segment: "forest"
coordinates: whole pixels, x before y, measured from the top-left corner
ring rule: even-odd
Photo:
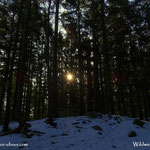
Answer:
[[[68,0],[0,0],[0,124],[3,125],[3,131],[9,131],[9,122],[14,121],[21,123],[32,120],[36,120],[44,118],[48,118],[48,122],[54,125],[53,118],[68,116],[77,116],[84,115],[89,112],[96,112],[104,114],[113,114],[132,117],[139,117],[139,119],[148,120],[150,116],[150,0]]]

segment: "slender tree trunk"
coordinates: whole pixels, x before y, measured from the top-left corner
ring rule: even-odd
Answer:
[[[38,119],[37,115],[38,117],[37,112],[38,111],[37,107],[38,93],[38,83],[35,88],[35,92],[34,103],[34,120],[37,120]]]
[[[98,58],[99,60],[99,46],[97,38],[98,40],[98,36],[96,32],[97,32],[96,29],[97,29],[95,15],[96,13],[95,8],[96,10],[96,5],[94,1],[93,2],[93,26],[92,28],[93,32],[92,30],[93,34],[93,47],[94,63],[94,95],[95,111],[98,112],[102,112],[101,96],[100,90],[99,79],[99,66],[98,62],[99,64]]]
[[[88,93],[86,94],[88,94],[87,101],[87,110],[88,112],[93,111],[93,107],[92,92],[92,81],[91,70],[90,65],[91,67],[90,58],[90,52],[88,49],[87,54],[88,59],[87,62],[88,69],[87,72],[87,89]]]
[[[129,85],[129,99],[131,112],[131,116],[134,118],[136,115],[136,113],[134,105],[134,99],[132,95],[133,95],[132,89]]]
[[[48,93],[48,118],[51,123],[53,122],[52,109],[53,109],[52,100],[52,83],[51,79],[52,75],[51,75],[50,60],[50,12],[51,4],[51,0],[49,0],[48,15],[48,16],[46,20],[46,27],[45,31],[46,37],[46,42],[45,55],[45,59],[47,67],[47,77]]]
[[[20,62],[19,67],[19,71],[18,73],[20,77],[21,75],[22,81],[20,82],[18,82],[17,100],[17,101],[16,105],[17,104],[16,111],[18,114],[17,119],[19,122],[23,122],[26,120],[23,120],[24,116],[23,118],[22,105],[23,89],[26,76],[27,72],[27,64],[26,64],[28,60],[28,56],[29,52],[28,53],[28,48],[29,38],[28,40],[29,34],[29,28],[31,13],[31,0],[27,0],[26,3],[26,13],[24,29],[23,38],[23,44],[22,49]]]
[[[41,103],[42,101],[41,101],[41,98],[42,98],[42,61],[41,61],[41,58],[39,58],[39,60],[40,62],[39,63],[41,63],[39,64],[39,77],[38,77],[39,78],[39,91],[38,91],[38,119],[41,119]],[[39,56],[40,57],[40,56]]]
[[[42,118],[46,117],[45,116],[45,104],[46,90],[46,78],[45,76],[44,81],[43,91],[42,100]]]
[[[59,12],[59,6],[60,0],[56,0],[56,6],[55,21],[55,25],[54,40],[54,44],[53,59],[53,77],[52,92],[52,113],[53,117],[57,117],[57,104],[58,94],[57,96],[58,92],[58,87],[57,89],[58,85],[58,62],[57,58],[58,46],[58,28]]]
[[[9,71],[10,59],[11,46],[11,42],[10,40],[9,50],[7,55],[6,66],[4,77],[2,83],[2,88],[0,96],[0,122],[2,122],[1,115],[4,102],[4,100],[6,89],[6,85],[8,78]]]
[[[102,113],[106,113],[107,112],[107,108],[108,104],[106,104],[104,90],[105,92],[104,85],[103,77],[104,79],[103,75],[104,77],[104,72],[101,70],[103,70],[102,65],[102,61],[101,54],[102,52],[101,51],[97,54],[99,54],[98,58],[99,56],[98,60],[99,58],[99,72],[100,78],[99,76],[100,80],[100,85],[101,99],[101,104],[102,106],[101,111]],[[100,44],[97,38],[98,47],[100,47]]]
[[[19,38],[19,33],[22,20],[23,11],[24,1],[22,0],[20,3],[18,14],[18,19],[16,27],[16,32],[14,41],[13,50],[11,61],[10,71],[9,80],[9,89],[8,91],[9,93],[7,98],[9,102],[10,96],[11,98],[12,79],[13,72],[14,62],[16,55],[16,51]],[[14,112],[15,114],[16,103],[14,101],[12,116],[13,121],[15,119],[15,115]],[[17,81],[16,83],[15,92],[17,89]],[[17,94],[17,92],[14,93]],[[15,101],[17,100],[15,99],[14,99]],[[21,54],[21,51],[20,52]]]
[[[104,0],[101,0],[101,16],[102,26],[103,36],[102,34],[103,38],[103,47],[104,61],[105,65],[104,63],[105,73],[105,90],[106,98],[110,105],[109,105],[111,113],[114,113],[114,103],[112,89],[110,80],[111,74],[109,60],[109,54],[107,44],[106,29],[105,20],[104,5]]]
[[[143,85],[140,89],[141,92],[141,96],[143,100],[143,103],[144,109],[145,118],[148,122],[148,116],[149,118],[148,113],[149,115],[148,107],[147,94],[147,88],[144,86],[146,86],[145,77],[143,77],[142,81],[141,81]]]
[[[80,34],[81,27],[80,22],[81,24],[81,19],[80,14],[81,16],[80,9],[80,0],[78,0],[77,3],[77,9],[78,25],[78,44],[79,60],[79,90],[80,96],[79,94],[80,98],[79,96],[80,101],[79,99],[80,105],[80,110],[79,114],[82,115],[83,115],[85,111],[84,104],[84,100],[83,96],[84,98],[83,89],[84,91],[83,86],[84,86],[83,81],[84,80],[83,75],[83,69],[82,71],[83,65],[82,55],[81,42],[81,32]]]
[[[100,93],[99,84],[99,80],[98,65],[98,55],[99,57],[98,53],[98,49],[96,41],[96,35],[94,30],[96,29],[94,29],[95,27],[95,26],[94,24],[93,33],[93,43],[94,57],[94,96],[95,110],[97,112],[101,112],[101,107],[102,109],[100,101]]]
[[[30,88],[32,84],[30,79],[32,79],[31,76],[31,64],[29,59],[28,69],[28,73],[27,82],[27,93],[26,100],[25,113],[25,120],[29,121],[27,120],[29,120],[30,112],[30,99],[31,101],[30,96],[31,92],[31,88]]]
[[[136,82],[135,80],[136,84],[135,82],[136,87],[136,91],[137,95],[136,94],[137,98],[136,96],[138,107],[139,118],[142,119],[143,119],[142,105],[141,100],[140,92],[139,87],[139,80],[138,78]]]

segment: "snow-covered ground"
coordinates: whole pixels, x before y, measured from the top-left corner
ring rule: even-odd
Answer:
[[[28,138],[23,134],[15,134],[3,136],[0,137],[0,150],[14,150],[18,149],[29,150],[136,150],[134,149],[141,150],[150,150],[150,123],[145,121],[143,128],[133,124],[133,119],[126,117],[118,117],[114,116],[110,117],[109,115],[102,115],[102,117],[96,118],[90,118],[86,116],[57,118],[54,122],[57,122],[57,128],[52,127],[44,122],[46,119],[39,120],[30,122],[32,126],[30,129],[35,131],[41,131],[33,134],[32,138]],[[129,131],[135,131],[138,136],[132,137],[128,137]],[[134,146],[133,142],[141,142],[141,146],[135,147]],[[11,146],[14,144],[22,144],[26,142],[26,145],[18,147],[16,146]],[[12,129],[18,125],[15,123],[11,123]],[[0,127],[0,131],[3,129]],[[149,143],[149,145],[143,145]],[[4,147],[3,144],[7,144]]]

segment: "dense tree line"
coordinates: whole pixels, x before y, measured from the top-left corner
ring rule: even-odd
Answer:
[[[0,123],[4,125],[2,130],[7,131],[9,128],[9,121],[14,120],[20,122],[48,117],[49,123],[53,123],[53,117],[72,115],[83,115],[90,111],[123,115],[134,117],[147,120],[150,115],[150,73],[149,69],[150,65],[150,5],[149,1],[143,0],[136,0],[132,1],[124,0],[83,0],[49,0],[45,1],[39,0],[4,0],[0,2]],[[67,80],[66,76],[69,72],[74,76],[72,81]]]

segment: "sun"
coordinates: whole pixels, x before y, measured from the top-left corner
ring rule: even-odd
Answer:
[[[69,73],[67,75],[67,79],[68,81],[72,81],[73,79],[73,74]]]

